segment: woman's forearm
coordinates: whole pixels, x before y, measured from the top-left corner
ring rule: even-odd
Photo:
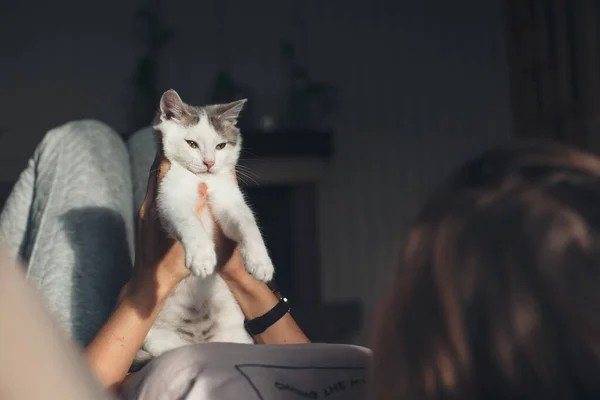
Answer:
[[[105,387],[114,391],[118,390],[146,336],[163,306],[166,295],[147,295],[154,292],[149,288],[145,290],[140,289],[132,290],[127,285],[123,290],[115,310],[91,342],[85,349],[85,355],[93,372],[100,383]]]
[[[241,266],[233,268],[237,273],[222,276],[237,300],[246,318],[250,320],[261,316],[268,312],[280,301],[266,284],[255,279]],[[310,341],[303,332],[289,313],[288,313],[261,334],[255,337],[256,341],[261,344],[282,344],[309,343]],[[243,263],[239,254],[234,254],[229,262]]]

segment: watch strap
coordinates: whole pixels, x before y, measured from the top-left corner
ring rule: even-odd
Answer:
[[[274,293],[279,297],[279,302],[269,311],[261,316],[245,322],[245,327],[250,335],[255,336],[262,333],[278,321],[291,310],[288,300],[277,293]]]

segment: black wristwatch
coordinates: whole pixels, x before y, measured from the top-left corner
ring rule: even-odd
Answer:
[[[274,290],[274,294],[278,297],[279,301],[273,308],[263,315],[251,320],[246,320],[244,326],[248,333],[253,336],[256,336],[262,333],[267,329],[278,321],[291,310],[288,299],[284,297],[278,292]]]

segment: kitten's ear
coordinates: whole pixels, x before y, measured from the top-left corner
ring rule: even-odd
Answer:
[[[163,93],[160,102],[160,116],[162,120],[169,120],[174,119],[181,120],[187,112],[186,107],[182,100],[176,91],[172,89],[170,89]]]
[[[247,101],[247,99],[242,99],[230,103],[211,106],[211,112],[214,117],[233,123],[235,125],[244,105]]]

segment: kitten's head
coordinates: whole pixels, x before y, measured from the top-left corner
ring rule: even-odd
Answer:
[[[196,107],[184,103],[176,91],[171,89],[162,94],[158,119],[154,127],[162,135],[163,150],[166,158],[172,162],[176,162],[195,174],[214,174],[232,171],[238,160],[241,148],[241,135],[236,123],[246,99],[236,101],[231,103]]]

